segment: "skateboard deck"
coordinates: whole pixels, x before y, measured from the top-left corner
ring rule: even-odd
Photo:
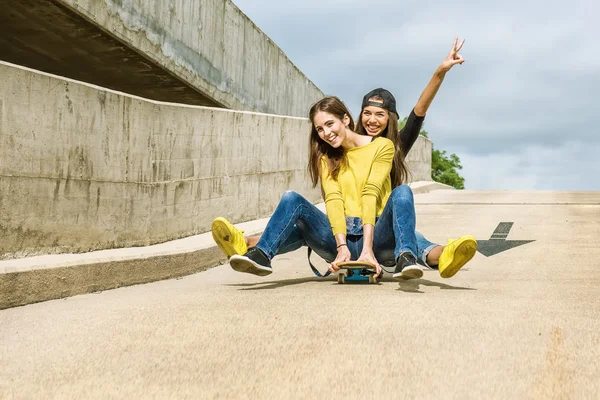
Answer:
[[[342,284],[346,282],[356,282],[367,281],[370,283],[377,283],[377,280],[375,276],[376,270],[375,266],[371,263],[360,261],[350,261],[341,263],[337,266],[341,269],[338,274],[338,283]]]

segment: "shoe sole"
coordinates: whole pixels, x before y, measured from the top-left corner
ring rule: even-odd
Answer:
[[[265,276],[271,274],[272,270],[264,267],[254,262],[246,257],[237,255],[233,255],[230,260],[230,264],[232,268],[236,271],[240,272],[247,273],[259,276]]]
[[[232,241],[233,240],[233,236],[229,227],[227,223],[218,218],[212,223],[211,232],[214,240],[217,244],[220,249],[225,253],[228,258],[232,257],[234,255],[241,255],[236,250]]]
[[[423,272],[422,269],[417,266],[413,266],[415,267],[407,267],[401,272],[393,275],[393,279],[394,278],[401,280],[419,279],[423,276]]]
[[[439,273],[442,278],[449,278],[453,276],[468,262],[473,258],[476,253],[477,246],[477,242],[473,239],[465,240],[465,241],[459,245],[454,253],[453,257],[447,267],[441,268],[443,271]]]

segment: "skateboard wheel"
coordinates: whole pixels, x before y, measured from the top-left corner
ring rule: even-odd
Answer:
[[[369,274],[369,283],[372,284],[376,284],[377,282],[377,278],[376,280],[375,275],[371,274],[370,276]]]
[[[339,273],[338,276],[338,284],[343,284],[345,281],[345,277],[343,273]]]

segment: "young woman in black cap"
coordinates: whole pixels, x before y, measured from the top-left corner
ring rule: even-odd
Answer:
[[[375,89],[364,95],[361,108],[360,121],[357,125],[357,133],[374,137],[385,137],[391,139],[395,146],[395,153],[391,175],[397,177],[398,181],[392,182],[393,188],[408,181],[409,175],[405,160],[406,156],[418,138],[426,113],[444,79],[446,74],[453,66],[464,62],[464,58],[458,54],[464,43],[464,39],[459,45],[456,37],[450,52],[437,69],[412,110],[403,128],[399,130],[399,117],[394,96],[388,91],[382,88]],[[417,232],[418,252],[419,261],[427,267],[438,269],[442,277],[451,277],[475,255],[477,244],[476,239],[469,234],[449,242],[445,247],[428,241],[421,233]]]

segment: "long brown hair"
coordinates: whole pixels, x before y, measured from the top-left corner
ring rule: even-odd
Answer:
[[[406,164],[405,159],[406,155],[404,154],[402,141],[400,136],[400,132],[398,128],[399,124],[398,116],[394,113],[387,110],[389,116],[386,129],[378,136],[388,138],[393,142],[395,149],[391,172],[390,174],[392,186],[394,188],[408,182],[410,177],[410,173]],[[368,135],[368,134],[362,123],[362,114],[365,109],[361,109],[359,120],[357,126],[356,132],[362,135]],[[368,99],[371,101],[381,101],[383,106],[383,99],[379,96],[375,96]]]
[[[348,128],[353,131],[355,127],[352,117],[348,109],[340,99],[334,96],[328,96],[319,101],[312,106],[309,112],[309,118],[311,122],[311,130],[309,138],[309,155],[308,170],[314,187],[318,184],[321,173],[321,160],[325,154],[330,177],[336,180],[342,168],[346,166],[346,151],[343,147],[334,148],[320,138],[318,133],[314,125],[314,118],[318,112],[327,112],[342,121],[346,115],[350,120]]]

